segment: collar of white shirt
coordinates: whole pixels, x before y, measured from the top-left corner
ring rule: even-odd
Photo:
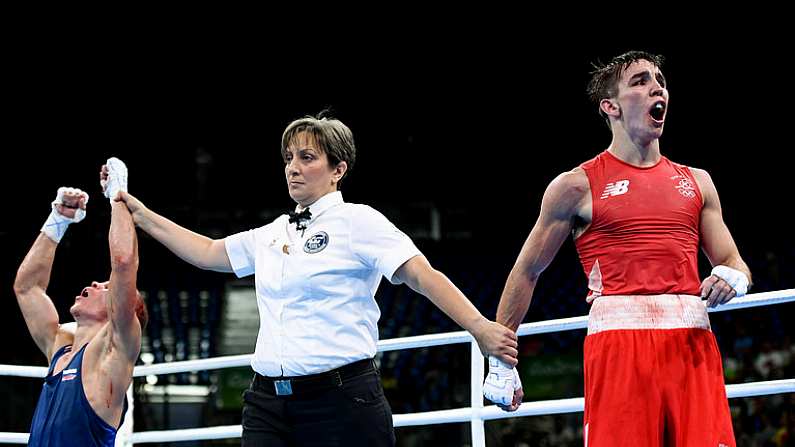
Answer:
[[[311,204],[306,207],[310,209],[311,216],[307,223],[307,224],[312,222],[325,211],[334,206],[344,203],[342,195],[340,191],[334,191],[323,196]],[[300,205],[296,205],[295,212],[300,212],[305,209]]]

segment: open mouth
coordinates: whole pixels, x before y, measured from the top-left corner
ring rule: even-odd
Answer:
[[[649,115],[653,118],[652,119],[658,122],[662,122],[664,120],[666,109],[666,103],[663,101],[659,101],[654,103],[649,111]]]
[[[84,288],[81,293],[80,296],[83,298],[87,298],[88,296],[88,288]]]

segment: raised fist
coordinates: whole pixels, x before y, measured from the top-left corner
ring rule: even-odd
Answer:
[[[56,243],[60,242],[67,229],[69,224],[82,221],[86,215],[86,207],[89,197],[87,193],[77,188],[64,187],[60,187],[57,192],[56,198],[51,204],[51,209],[50,214],[41,229],[41,231]]]
[[[127,192],[128,178],[128,171],[125,163],[116,157],[112,157],[107,160],[106,164],[102,166],[100,173],[100,183],[106,198],[113,200],[117,197],[119,191]]]
[[[60,187],[57,192],[56,198],[52,203],[52,208],[62,216],[66,218],[71,222],[79,222],[85,218],[86,214],[86,205],[89,199],[89,195],[80,189],[68,187]]]

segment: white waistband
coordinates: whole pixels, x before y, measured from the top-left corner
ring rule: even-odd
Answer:
[[[601,296],[595,299],[592,304],[588,321],[588,335],[609,330],[636,329],[662,329],[695,328],[711,330],[710,324],[705,304],[699,296],[664,294],[662,295],[623,295]]]

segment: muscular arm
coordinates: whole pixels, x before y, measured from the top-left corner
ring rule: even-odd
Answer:
[[[699,185],[704,202],[700,218],[700,229],[701,247],[712,266],[724,265],[743,272],[751,283],[751,272],[741,257],[737,247],[723,219],[719,197],[712,179],[706,171],[699,169],[691,169]]]
[[[590,191],[585,174],[578,169],[560,175],[550,183],[544,195],[538,219],[525,242],[506,282],[497,311],[497,321],[515,331],[523,320],[529,308],[535,286],[540,275],[552,261],[565,239],[571,232],[574,217],[581,214]],[[591,216],[582,216],[589,220]]]
[[[444,274],[433,268],[424,256],[420,255],[407,260],[396,272],[395,277],[408,285],[413,290],[425,296],[447,315],[469,332],[477,339],[483,351],[489,354],[499,357],[507,363],[514,364],[517,353],[515,335],[506,328],[486,319],[471,302]]]
[[[201,269],[223,272],[233,272],[232,267],[225,249],[224,240],[215,240],[193,232],[150,210],[132,195],[122,192],[119,196],[127,205],[137,226],[164,245],[172,252],[185,261]]]
[[[14,284],[14,290],[22,313],[29,331],[38,348],[50,359],[55,351],[54,347],[59,325],[59,317],[56,309],[46,292],[47,287],[49,282],[57,244],[41,232],[19,267]]]
[[[137,237],[131,215],[124,202],[111,202],[112,208],[109,242],[112,269],[106,303],[110,321],[111,351],[118,349],[131,363],[136,360],[140,350],[141,330],[135,311],[137,300],[137,284],[138,254]]]
[[[706,171],[698,169],[692,169],[702,192],[704,203],[701,214],[701,221],[700,234],[703,250],[712,265],[725,265],[741,271],[751,278],[751,272],[741,257],[734,241],[723,219],[721,206],[718,194],[712,179]]]

